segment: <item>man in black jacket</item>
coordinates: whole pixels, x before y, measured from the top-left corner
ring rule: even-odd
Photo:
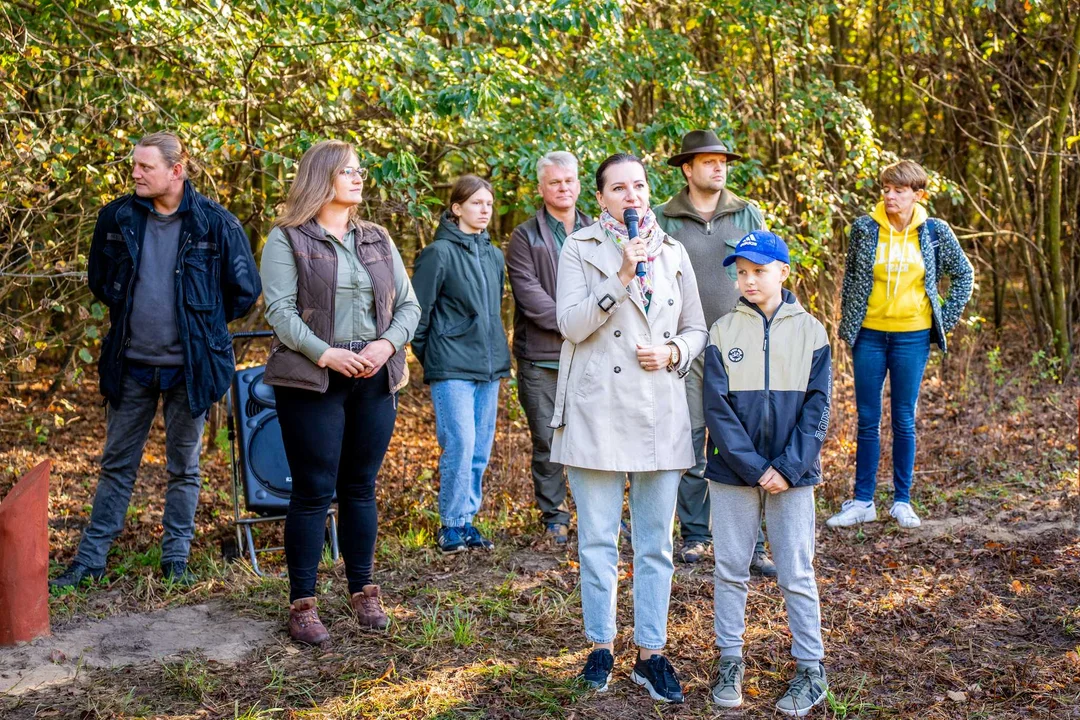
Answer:
[[[514,229],[506,254],[506,265],[515,301],[514,355],[517,359],[518,394],[529,424],[533,450],[531,467],[536,500],[549,536],[559,545],[567,543],[570,514],[566,502],[566,486],[562,465],[549,461],[553,429],[549,427],[554,410],[560,352],[563,340],[558,330],[555,306],[555,289],[559,254],[566,237],[592,221],[575,207],[580,191],[577,160],[570,152],[550,152],[537,162],[538,183],[543,205],[534,216]]]
[[[169,477],[164,506],[161,566],[165,579],[188,584],[195,580],[186,568],[200,487],[199,459],[206,411],[229,387],[235,366],[227,323],[247,313],[262,290],[249,242],[238,220],[222,207],[195,191],[187,176],[194,167],[178,136],[160,131],[142,138],[133,150],[135,193],[116,199],[99,213],[89,256],[88,277],[91,292],[109,308],[111,325],[99,358],[100,389],[108,403],[106,438],[90,524],[85,528],[75,560],[51,585],[58,588],[79,585],[85,578],[101,578],[112,541],[121,532],[147,437],[161,396],[166,430],[166,467]]]

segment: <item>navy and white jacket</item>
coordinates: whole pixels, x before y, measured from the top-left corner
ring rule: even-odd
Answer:
[[[705,356],[703,407],[709,434],[705,475],[709,480],[730,485],[754,486],[771,465],[793,486],[813,486],[821,481],[820,451],[826,436],[830,417],[831,379],[831,352],[826,332],[821,323],[804,310],[792,293],[784,289],[782,302],[770,321],[758,307],[741,298],[733,311],[713,323]]]

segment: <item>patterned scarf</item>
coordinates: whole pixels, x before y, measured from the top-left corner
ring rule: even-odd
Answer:
[[[638,278],[643,296],[647,304],[653,292],[653,273],[654,263],[660,252],[663,243],[664,233],[660,231],[653,211],[649,208],[639,223],[639,235],[646,245],[647,258],[646,267],[646,275]],[[601,214],[599,222],[607,235],[621,251],[629,240],[627,228],[606,210]]]

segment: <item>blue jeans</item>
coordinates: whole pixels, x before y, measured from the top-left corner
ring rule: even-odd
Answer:
[[[586,638],[595,644],[611,643],[616,637],[616,608],[619,554],[618,549],[623,499],[628,476],[630,484],[631,537],[634,555],[633,568],[634,627],[635,644],[639,647],[658,651],[666,645],[667,624],[673,566],[673,530],[675,510],[682,471],[674,470],[633,473],[604,471],[567,467],[568,478],[578,514],[578,541],[582,606]]]
[[[494,438],[500,381],[483,382],[451,379],[431,382],[431,396],[435,412],[437,440],[442,450],[439,462],[440,477],[439,510],[442,525],[448,527],[462,527],[472,522],[482,503],[482,480],[489,458]]]
[[[884,383],[887,371],[890,379],[891,413],[892,418],[894,502],[909,502],[916,448],[915,417],[920,387],[930,350],[930,331],[886,332],[863,328],[859,332],[853,351],[854,380],[858,420],[855,492],[855,499],[864,502],[873,500],[880,454],[880,424]]]
[[[168,478],[163,515],[162,563],[187,560],[195,528],[194,520],[200,491],[199,463],[205,414],[192,418],[185,383],[179,383],[164,391],[160,390],[160,373],[155,369],[152,383],[147,388],[126,371],[121,380],[121,403],[107,409],[107,428],[100,473],[89,525],[85,528],[75,561],[91,568],[104,568],[111,544],[122,530],[145,444],[157,410],[158,398],[162,397],[166,436],[166,467]]]

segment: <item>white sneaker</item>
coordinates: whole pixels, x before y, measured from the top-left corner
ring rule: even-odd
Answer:
[[[826,521],[826,525],[832,528],[849,527],[860,523],[875,522],[877,518],[876,506],[872,501],[869,505],[853,499],[844,502],[840,511]]]
[[[909,503],[905,502],[894,502],[890,511],[890,515],[893,516],[901,527],[906,529],[917,528],[921,526],[921,521]]]

